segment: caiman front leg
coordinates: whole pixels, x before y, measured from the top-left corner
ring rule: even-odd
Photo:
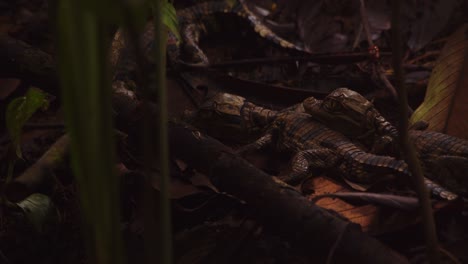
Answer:
[[[236,154],[241,155],[255,150],[259,150],[273,143],[273,137],[272,133],[268,133],[258,139],[254,142],[246,145],[242,147],[235,151]]]
[[[301,151],[296,154],[291,161],[291,167],[289,173],[279,177],[284,181],[289,184],[297,184],[308,176],[310,168],[314,168],[327,169],[337,165],[339,159],[335,152],[327,148],[317,147],[317,148]]]

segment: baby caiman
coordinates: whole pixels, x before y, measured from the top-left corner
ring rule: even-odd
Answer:
[[[256,105],[247,101],[242,97],[220,92],[201,106],[194,120],[195,126],[206,127],[217,123],[217,129],[225,128],[231,131],[248,132],[263,131],[263,135],[256,141],[241,148],[241,152],[262,148],[271,144],[275,146],[277,150],[285,150],[294,154],[291,163],[290,172],[281,178],[288,183],[297,183],[309,174],[311,169],[321,169],[338,174],[349,182],[361,184],[372,184],[386,178],[386,175],[393,175],[405,181],[409,181],[410,174],[406,163],[393,157],[367,153],[365,147],[354,143],[341,133],[332,129],[303,112],[291,110],[276,111]],[[439,187],[431,181],[426,179],[426,184],[437,195],[448,200],[455,199],[456,195]]]
[[[396,157],[400,156],[398,144],[398,130],[382,116],[370,101],[355,91],[345,88],[340,88],[335,90],[322,100],[309,97],[300,104],[291,108],[297,111],[309,113],[311,117],[335,130],[344,134],[348,137],[365,145],[373,152],[384,153]],[[424,130],[428,126],[422,121],[413,125],[408,132],[410,140],[414,145],[424,170],[425,176],[460,194],[466,194],[468,189],[468,147],[468,141],[442,133]]]

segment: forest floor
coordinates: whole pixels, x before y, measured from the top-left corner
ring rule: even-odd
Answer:
[[[359,7],[346,5],[337,1],[313,1],[316,5],[299,1],[274,1],[277,13],[263,14],[263,21],[278,21],[270,24],[284,38],[301,40],[306,47],[326,59],[327,63],[289,59],[285,62],[280,59],[304,56],[300,51],[281,48],[260,36],[245,19],[229,14],[210,16],[202,23],[207,32],[200,41],[200,46],[215,67],[186,71],[168,68],[167,81],[169,116],[172,121],[183,120],[188,111],[196,111],[209,95],[220,92],[236,94],[260,105],[275,109],[281,109],[296,104],[311,96],[321,99],[338,87],[348,87],[369,99],[385,118],[393,124],[398,124],[398,105],[389,86],[382,78],[394,82],[391,61],[389,7],[382,0],[369,5],[367,12],[375,44],[381,49],[378,63],[369,58],[349,62],[349,58],[369,51],[366,37],[360,24]],[[2,197],[21,197],[14,209],[2,203],[0,210],[0,263],[87,263],[78,191],[65,149],[60,163],[39,168],[44,179],[34,187],[34,191],[17,188],[6,194],[7,185],[24,176],[66,132],[60,96],[48,84],[57,82],[58,76],[54,80],[36,81],[51,77],[41,72],[25,76],[11,74],[10,69],[0,69],[0,174]],[[291,230],[271,223],[276,219],[259,218],[257,214],[266,208],[257,208],[244,199],[221,189],[206,172],[194,169],[182,159],[172,159],[170,189],[175,263],[330,263],[334,253],[314,251],[314,246],[300,245],[278,231]],[[407,16],[403,23],[405,46],[405,83],[408,87],[409,105],[419,119],[435,120],[428,128],[468,140],[465,111],[468,104],[467,67],[468,41],[466,37],[467,21],[459,13],[466,9],[466,2],[457,7],[454,0],[444,4],[432,3],[421,7],[403,6]],[[413,263],[425,263],[425,241],[419,210],[406,211],[377,203],[355,202],[329,197],[314,200],[318,196],[331,193],[356,191],[353,186],[322,171],[294,186],[309,202],[332,213],[334,217],[359,226],[366,237],[373,237],[392,251],[397,252]],[[121,224],[128,263],[143,263],[143,232],[141,210],[142,156],[136,140],[126,135],[117,139],[117,159],[116,166],[121,184]],[[57,54],[47,0],[0,2],[0,47],[7,47],[4,36],[18,40],[55,58]],[[443,263],[468,263],[468,211],[464,197],[451,202],[435,198],[433,206],[438,238],[443,252]],[[32,86],[47,93],[48,108],[34,114],[23,126],[21,136],[22,159],[11,162],[14,151],[6,124],[8,105],[16,98],[23,97]],[[291,156],[269,148],[244,155],[244,159],[269,175],[279,175],[289,167]],[[256,138],[244,138],[239,134],[230,134],[212,127],[203,132],[235,150]],[[411,188],[400,190],[379,186],[374,189],[404,196],[417,197]],[[445,129],[437,130],[438,107],[452,109],[443,119],[446,123]],[[250,5],[269,9],[273,5],[269,0],[263,0]],[[159,199],[159,182],[150,182],[155,200]],[[178,10],[197,2],[187,0],[174,3]],[[126,134],[135,128],[123,122],[118,128]],[[429,20],[431,16],[443,16],[442,22]],[[254,59],[271,59],[269,63],[257,63]],[[439,100],[429,94],[445,94]],[[0,60],[6,59],[5,50],[0,52]],[[416,15],[418,7],[424,14]],[[29,196],[37,192],[44,196]],[[13,179],[8,179],[11,168]]]

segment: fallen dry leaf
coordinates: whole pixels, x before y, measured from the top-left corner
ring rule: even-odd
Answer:
[[[416,210],[410,212],[368,204],[355,205],[338,198],[323,197],[315,202],[317,206],[335,211],[355,224],[359,224],[364,231],[374,235],[387,233],[395,231],[416,223],[419,221],[419,212]],[[329,178],[321,176],[309,179],[304,184],[309,188],[313,188],[314,194],[307,197],[311,202],[318,196],[342,192],[348,192],[352,190]],[[436,203],[435,208],[440,209],[447,203]]]
[[[431,75],[427,89],[424,102],[418,108],[411,117],[411,123],[421,120],[423,120],[429,123],[429,130],[437,131],[461,138],[468,139],[468,120],[465,115],[468,111],[468,24],[465,24],[452,34],[442,50],[441,54]]]

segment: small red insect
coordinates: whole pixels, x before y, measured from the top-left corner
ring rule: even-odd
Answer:
[[[372,45],[374,46],[369,47],[368,51],[370,56],[373,60],[378,60],[380,57],[380,51],[378,46],[376,45]]]

